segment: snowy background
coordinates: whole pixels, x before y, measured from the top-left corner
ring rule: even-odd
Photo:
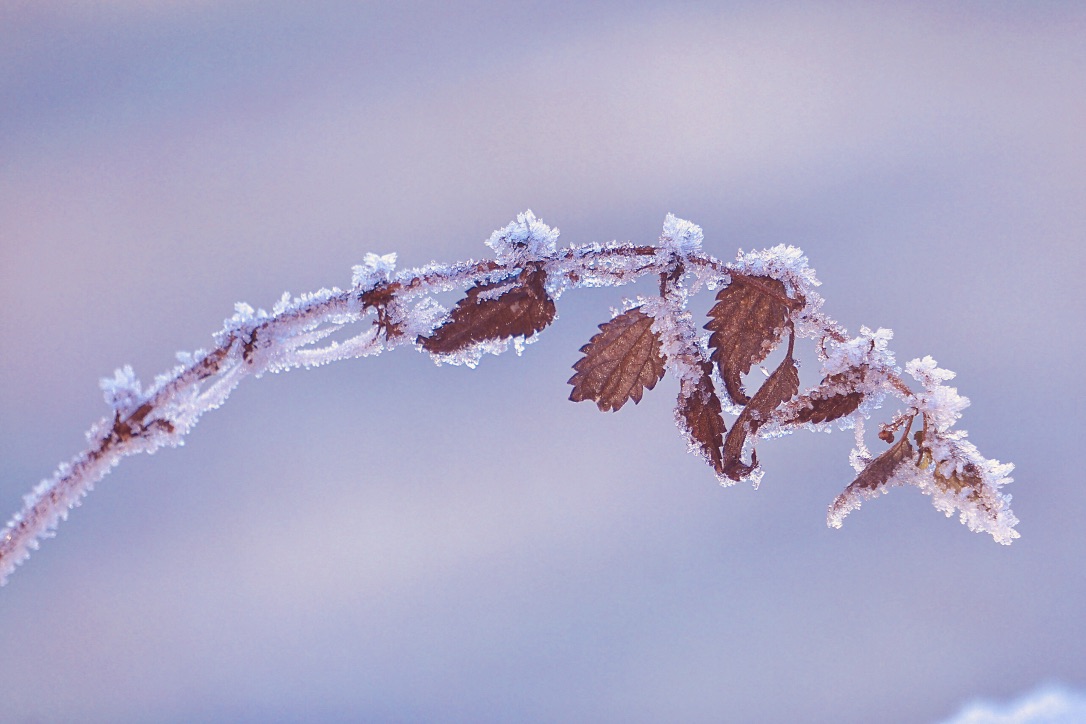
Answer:
[[[411,351],[247,382],[178,449],[124,462],[0,593],[0,721],[490,720],[911,722],[947,719],[980,699],[1002,704],[1047,684],[1086,690],[1086,488],[1081,460],[1086,246],[1086,10],[1079,3],[759,3],[607,4],[139,2],[15,2],[0,4],[0,511],[5,520],[33,485],[81,448],[83,431],[106,410],[96,381],[127,362],[145,379],[171,366],[175,351],[206,347],[237,300],[269,308],[283,293],[346,285],[365,252],[398,252],[402,266],[488,255],[483,239],[527,208],[563,231],[560,243],[656,239],[667,211],[702,225],[706,251],[730,260],[737,249],[796,243],[818,271],[829,313],[849,328],[891,326],[899,362],[931,353],[973,402],[961,423],[984,454],[1017,463],[1012,493],[1022,539],[1007,548],[942,516],[913,488],[868,503],[837,532],[825,527],[825,507],[851,479],[849,434],[803,435],[762,444],[763,486],[723,489],[684,445],[671,420],[676,384],[666,380],[640,404],[610,415],[566,400],[576,353],[626,291],[581,289],[559,300],[559,321],[521,356],[486,357],[478,369],[439,367]]]

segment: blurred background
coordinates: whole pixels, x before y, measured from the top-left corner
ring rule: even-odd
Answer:
[[[173,364],[175,351],[206,347],[237,300],[269,308],[280,295],[346,285],[365,252],[399,252],[401,267],[488,255],[483,239],[527,208],[563,231],[560,243],[656,239],[667,211],[703,225],[706,251],[729,260],[739,250],[788,243],[803,247],[822,281],[828,312],[847,327],[893,327],[899,363],[931,353],[973,402],[961,423],[985,455],[1016,463],[1013,506],[1022,538],[1007,548],[940,515],[916,489],[897,489],[827,530],[825,508],[851,479],[851,433],[804,434],[762,444],[763,485],[722,489],[676,433],[671,414],[677,386],[669,380],[615,415],[568,402],[570,365],[627,290],[573,290],[559,301],[559,320],[522,356],[485,357],[477,370],[439,366],[411,351],[246,382],[177,449],[125,461],[0,592],[0,721],[606,721],[911,722],[943,720],[973,698],[1007,699],[1048,683],[1086,689],[1086,490],[1081,459],[1086,163],[1086,7],[1076,2],[846,3],[651,3],[59,2],[9,0],[0,13],[0,516],[19,509],[22,495],[83,447],[83,431],[107,411],[96,382],[128,362],[146,382]]]

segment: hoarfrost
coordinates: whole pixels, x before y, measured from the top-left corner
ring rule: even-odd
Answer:
[[[107,403],[112,409],[121,414],[126,414],[136,409],[143,401],[143,395],[140,382],[130,365],[124,365],[124,367],[116,369],[113,378],[102,378],[99,383]]]
[[[457,366],[463,365],[473,370],[479,363],[484,354],[500,355],[508,349],[510,342],[510,337],[500,339],[490,339],[477,342],[451,353],[431,353],[431,357],[438,366],[446,364]]]
[[[916,395],[919,409],[923,412],[928,423],[940,432],[948,430],[960,419],[961,413],[970,403],[969,399],[958,394],[957,389],[942,383],[957,376],[954,372],[939,368],[935,360],[930,355],[920,359],[914,359],[906,364],[905,371],[921,384],[925,391]]]
[[[391,278],[391,274],[394,272],[397,259],[397,253],[382,255],[373,253],[365,253],[363,264],[352,267],[352,284],[354,288],[364,290],[372,289],[378,284],[386,282]]]
[[[292,301],[290,293],[285,291],[277,302],[273,307],[272,314],[275,316],[279,316],[288,310],[292,306]]]
[[[700,365],[707,356],[705,342],[708,335],[699,335],[695,327],[691,313],[683,308],[681,300],[670,298],[653,297],[651,298],[639,298],[633,306],[640,306],[646,314],[653,318],[652,330],[659,338],[666,368],[680,383],[689,385],[697,382],[701,375]]]
[[[407,314],[398,314],[394,311],[392,317],[392,322],[402,324],[404,329],[404,337],[408,339],[415,339],[431,335],[436,327],[446,319],[449,313],[448,309],[430,297],[424,297],[412,307]]]
[[[782,244],[764,250],[739,251],[736,262],[729,267],[739,272],[754,276],[766,276],[783,281],[793,287],[792,291],[806,295],[820,284],[813,269],[808,266],[808,259],[798,247]]]
[[[828,375],[842,373],[850,369],[866,366],[877,369],[895,369],[895,357],[888,344],[893,337],[892,329],[881,328],[874,331],[861,325],[860,334],[842,343],[831,342],[826,345],[824,350],[826,355],[822,368],[823,374]]]
[[[665,218],[662,234],[660,240],[662,248],[683,256],[700,253],[702,248],[703,234],[701,227],[691,222],[677,217],[673,213],[668,213]]]
[[[860,417],[854,417],[854,429],[855,445],[852,451],[850,451],[849,461],[855,472],[859,473],[869,464],[874,457],[867,446],[865,439],[865,427],[864,418]]]
[[[501,229],[494,231],[485,243],[494,250],[497,260],[504,264],[515,263],[527,260],[540,260],[553,257],[556,253],[556,244],[560,233],[558,229],[553,229],[535,217],[531,209],[517,215],[517,219]]]

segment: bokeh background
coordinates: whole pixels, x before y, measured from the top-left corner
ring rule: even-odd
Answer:
[[[624,290],[574,290],[559,301],[560,320],[521,356],[486,357],[477,370],[439,366],[411,351],[245,382],[224,408],[207,416],[182,449],[125,461],[0,592],[0,720],[14,722],[384,720],[936,722],[976,697],[1004,700],[1045,684],[1086,688],[1086,558],[1082,383],[1086,193],[1086,8],[1080,3],[646,3],[60,2],[10,0],[0,5],[0,507],[6,519],[27,490],[82,447],[84,430],[106,411],[96,381],[127,362],[146,380],[172,365],[174,352],[206,346],[237,300],[269,308],[282,293],[345,285],[366,251],[399,253],[401,266],[485,256],[484,238],[527,208],[562,230],[562,242],[656,239],[667,211],[703,225],[707,252],[730,259],[738,248],[799,244],[819,273],[828,311],[847,327],[893,327],[899,362],[931,353],[973,401],[962,423],[985,454],[1018,464],[1012,491],[1022,539],[1007,548],[944,518],[913,488],[868,503],[838,532],[825,528],[825,507],[852,477],[849,433],[804,434],[762,445],[763,485],[721,489],[673,428],[673,381],[612,416],[567,401],[570,365]]]

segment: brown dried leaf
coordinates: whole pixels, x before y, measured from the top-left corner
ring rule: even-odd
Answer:
[[[960,472],[956,470],[952,471],[949,477],[942,473],[937,465],[934,473],[934,477],[938,484],[944,489],[959,493],[966,488],[972,489],[974,497],[978,494],[984,484],[981,472],[973,463],[966,463]]]
[[[568,381],[574,388],[569,396],[572,401],[594,400],[601,411],[618,410],[631,398],[637,403],[642,398],[643,388],[652,389],[664,374],[664,362],[659,338],[651,329],[654,320],[638,308],[634,308],[599,326],[600,331],[580,351],[586,355],[573,366],[577,373]]]
[[[685,388],[680,390],[676,411],[686,434],[701,456],[705,458],[719,474],[724,474],[722,451],[723,438],[726,428],[722,415],[722,407],[711,378],[712,367],[709,362],[701,363],[702,374],[687,395],[683,395]]]
[[[848,371],[832,375],[823,379],[820,385],[809,393],[798,398],[796,411],[781,424],[821,423],[834,420],[848,415],[855,411],[863,399],[863,393],[857,391],[847,392],[840,391],[842,386],[857,379],[857,374],[862,375],[862,371]]]
[[[750,371],[751,367],[765,359],[779,342],[790,311],[802,308],[802,301],[788,298],[783,282],[765,276],[747,276],[733,273],[731,283],[717,294],[716,303],[709,312],[710,320],[704,327],[712,332],[709,342],[713,361],[717,364],[729,396],[738,404],[747,404],[750,399],[742,388],[742,376]]]
[[[897,443],[870,462],[835,500],[829,510],[830,524],[837,528],[847,513],[859,506],[859,500],[870,497],[888,482],[901,465],[914,460],[914,451],[906,430]]]
[[[939,469],[945,465],[936,464],[933,473],[936,484],[941,488],[959,499],[964,490],[968,492],[964,499],[969,502],[965,508],[960,502],[955,505],[966,515],[967,507],[972,507],[983,521],[998,525],[1001,515],[1009,513],[1005,501],[996,488],[986,483],[982,472],[974,463],[966,461],[961,467],[961,471],[953,462],[946,466],[952,468],[949,476]],[[969,525],[974,530],[987,527],[975,520]]]
[[[854,481],[846,489],[846,493],[850,490],[859,490],[874,491],[886,483],[901,464],[914,458],[914,449],[906,436],[902,436],[898,443],[880,455],[867,465]]]
[[[546,274],[541,268],[525,269],[511,286],[507,281],[477,285],[467,290],[467,296],[454,307],[448,320],[427,337],[420,337],[418,341],[428,352],[440,354],[451,354],[462,350],[476,343],[519,336],[527,338],[540,331],[553,321],[556,311],[554,303],[545,290]],[[482,297],[487,292],[492,292],[506,286],[510,288],[494,297]]]
[[[752,462],[748,465],[742,461],[741,456],[748,435],[753,435],[779,405],[789,400],[797,394],[799,386],[798,370],[793,359],[794,335],[789,340],[788,352],[785,357],[743,410],[728,433],[724,443],[724,475],[737,481],[757,468],[757,457],[752,452]]]

